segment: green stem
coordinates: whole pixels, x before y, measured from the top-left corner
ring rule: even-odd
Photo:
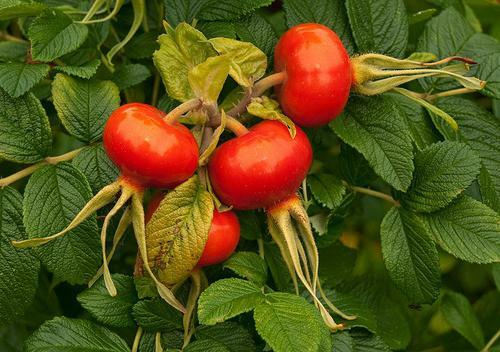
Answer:
[[[140,342],[143,332],[143,331],[142,327],[138,327],[134,340],[131,352],[137,352],[139,347]]]
[[[194,98],[192,99],[187,101],[181,104],[172,110],[164,117],[164,121],[168,124],[172,124],[176,122],[181,116],[190,111],[194,109],[199,108],[202,104],[201,100],[198,98]]]
[[[373,197],[381,199],[391,203],[396,206],[400,206],[400,203],[391,196],[385,193],[374,190],[367,188],[355,186],[349,186],[351,185],[347,186],[352,189],[355,192],[365,194],[370,196]]]
[[[82,148],[77,149],[62,155],[54,157],[48,157],[44,159],[44,160],[40,162],[30,166],[16,173],[4,178],[0,179],[0,188],[7,186],[19,180],[32,174],[36,171],[43,166],[50,164],[57,164],[57,163],[70,160],[77,156],[82,150]]]
[[[242,136],[248,133],[249,131],[243,124],[233,117],[227,115],[226,123],[226,127],[231,131],[237,136]]]
[[[491,347],[493,346],[496,341],[500,338],[500,331],[499,329],[493,337],[492,337],[481,351],[482,352],[489,352]]]
[[[433,101],[440,98],[445,97],[453,96],[462,94],[466,94],[475,92],[476,90],[471,89],[467,88],[457,88],[459,89],[455,89],[431,95],[425,95],[424,99],[429,101]]]

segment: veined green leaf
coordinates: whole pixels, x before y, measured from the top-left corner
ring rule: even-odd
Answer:
[[[233,322],[227,322],[213,326],[202,326],[196,329],[195,335],[197,340],[188,345],[185,350],[187,352],[255,352],[256,348],[252,337],[248,331],[242,326]]]
[[[180,312],[166,303],[166,302],[158,298],[150,300],[142,300],[134,305],[133,310],[133,316],[138,325],[150,331],[165,331],[179,329],[182,327],[182,316]]]
[[[212,21],[217,20],[233,20],[242,17],[247,14],[258,8],[269,5],[271,4],[273,0],[249,0],[236,2],[232,0],[204,0],[204,4],[198,14],[199,18]]]
[[[48,74],[49,66],[45,64],[29,64],[12,62],[14,63],[6,63],[0,64],[0,87],[2,88],[13,97],[19,97],[28,91]]]
[[[230,71],[231,59],[228,55],[221,55],[223,56],[209,57],[207,60],[191,69],[188,74],[188,80],[192,90],[196,96],[208,102],[216,102],[227,78]]]
[[[134,86],[144,81],[149,78],[151,74],[149,70],[145,65],[139,64],[128,64],[119,66],[113,74],[112,80],[118,87],[121,90]]]
[[[9,187],[5,188],[0,188],[0,310],[0,322],[7,325],[23,315],[28,308],[35,296],[36,289],[38,285],[38,275],[40,268],[39,260],[34,256],[30,250],[18,250],[13,247],[11,243],[12,240],[26,239],[22,217],[22,197],[19,192]]]
[[[272,57],[273,52],[278,38],[272,26],[262,17],[258,14],[252,14],[251,16],[240,19],[240,21],[234,24],[237,36],[242,40],[247,42],[251,42],[264,52],[268,57]]]
[[[224,268],[229,269],[234,272],[240,276],[245,278],[261,286],[265,284],[267,280],[267,266],[265,261],[258,254],[251,252],[237,252],[230,257],[224,264]]]
[[[164,0],[164,7],[169,10],[165,12],[166,19],[170,25],[174,27],[183,22],[190,23],[196,18],[197,18],[201,8],[202,8],[208,0]]]
[[[78,77],[88,79],[95,75],[102,61],[98,59],[93,60],[89,61],[80,66],[56,66],[54,69],[59,72],[65,73],[69,75]]]
[[[175,284],[188,277],[200,258],[207,240],[213,214],[213,203],[210,195],[199,181],[196,175],[167,194],[146,226],[146,239],[149,263],[153,271],[162,283],[169,285]]]
[[[320,203],[328,208],[333,210],[339,206],[342,202],[344,196],[346,192],[346,188],[341,180],[332,175],[326,174],[314,174],[308,177],[307,181],[315,199]]]
[[[29,1],[15,0],[3,0],[0,4],[0,21],[4,21],[12,19],[19,17],[24,17],[35,16],[48,7],[40,2],[28,0]]]

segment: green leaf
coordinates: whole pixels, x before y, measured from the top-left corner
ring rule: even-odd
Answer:
[[[210,39],[210,38],[221,37],[230,38],[234,39],[236,36],[234,23],[226,21],[203,21],[198,25],[198,29],[203,32],[206,37]]]
[[[148,298],[154,298],[158,296],[158,291],[156,287],[155,282],[149,277],[145,276],[141,277],[135,276],[134,281],[136,289],[139,299]]]
[[[254,342],[249,332],[242,326],[232,322],[226,322],[212,326],[202,326],[196,329],[195,335],[197,339],[196,341],[188,345],[185,350],[187,352],[255,352],[256,350]]]
[[[249,281],[235,278],[218,280],[209,286],[201,295],[198,301],[198,318],[201,324],[208,325],[213,325],[254,309],[265,298],[259,286]]]
[[[12,161],[20,163],[33,163],[41,160],[47,156],[51,149],[52,143],[52,136],[48,118],[39,100],[31,93],[18,98],[12,98],[2,90],[0,88],[0,157]]]
[[[88,32],[87,26],[83,24],[74,23],[72,19],[59,10],[52,9],[46,11],[36,18],[31,24],[28,31],[28,36],[31,42],[32,54],[33,59],[44,62],[49,62],[80,47],[86,39]]]
[[[166,302],[158,298],[157,299],[147,300],[143,300],[135,304],[133,308],[133,315],[138,325],[148,330],[155,331],[164,331],[178,329],[182,328],[182,316],[180,312],[166,303]]]
[[[241,237],[248,240],[256,240],[262,237],[262,230],[260,222],[258,217],[255,211],[239,211],[238,216],[240,223],[240,229]]]
[[[480,160],[477,155],[470,147],[463,143],[448,141],[433,144],[422,151],[415,156],[415,170],[414,179],[411,186],[406,194],[402,195],[402,199],[404,206],[411,210],[425,212],[431,212],[442,208],[448,204],[468,187],[476,177],[479,172],[480,166]]]
[[[288,269],[283,259],[279,248],[276,243],[264,242],[265,255],[265,259],[272,277],[275,284],[278,289],[284,291],[290,288],[291,277],[289,274]]]
[[[86,177],[95,195],[100,190],[114,181],[118,178],[119,172],[117,168],[109,158],[104,149],[102,143],[101,143],[86,147],[73,159],[72,164],[80,170]]]
[[[338,207],[342,202],[344,196],[346,192],[346,188],[341,180],[332,175],[326,174],[313,174],[308,177],[307,181],[313,195],[316,200],[324,206],[332,210]]]
[[[262,286],[266,283],[267,279],[267,266],[265,261],[257,254],[253,252],[237,252],[230,257],[224,264],[224,268],[230,269],[231,270],[240,276],[245,278],[257,284]]]
[[[482,165],[479,177],[482,198],[487,205],[498,212],[500,212],[500,141],[498,137],[500,134],[500,120],[477,104],[467,99],[455,97],[449,97],[438,101],[437,106],[452,115],[459,125],[459,133],[462,139],[480,156]]]
[[[128,352],[130,350],[125,341],[119,336],[113,332],[105,328],[99,326],[87,320],[71,319],[64,317],[57,317],[52,320],[46,322],[26,341],[25,348],[25,352],[35,352],[54,351],[67,352],[88,351],[111,352]]]
[[[431,237],[446,251],[456,257],[469,262],[476,263],[490,263],[500,261],[500,238],[498,235],[500,232],[500,219],[497,213],[482,203],[466,196],[462,196],[456,200],[449,206],[439,211],[426,215],[425,218],[429,227]]]
[[[69,75],[78,77],[86,79],[93,77],[96,73],[102,61],[98,59],[94,59],[80,66],[56,66],[54,69],[59,72],[65,73]]]
[[[290,28],[301,23],[320,23],[329,27],[334,30],[350,54],[354,53],[355,46],[347,15],[346,9],[344,5],[344,1],[330,0],[317,0],[312,3],[300,0],[284,0],[284,6],[285,14],[287,26]]]
[[[496,54],[486,57],[481,63],[478,70],[478,77],[482,80],[487,81],[485,88],[480,92],[492,98],[500,99],[500,49]]]
[[[38,285],[38,275],[40,268],[40,263],[32,254],[30,250],[16,250],[11,243],[12,240],[26,239],[22,218],[22,197],[20,193],[13,188],[7,187],[5,188],[0,188],[0,306],[0,322],[8,324],[16,320],[22,316],[33,300],[35,296],[36,289]]]
[[[294,138],[296,134],[296,129],[295,125],[292,120],[282,113],[278,102],[266,96],[263,96],[258,98],[252,98],[250,104],[248,104],[247,109],[248,113],[263,119],[270,120],[276,120],[280,122],[285,125],[288,129],[292,138]]]
[[[240,85],[244,87],[249,87],[253,86],[253,83],[262,77],[265,73],[267,66],[267,55],[251,43],[238,41],[233,39],[223,38],[214,38],[209,40],[217,52],[221,55],[227,54],[231,60],[231,64],[229,73],[234,80]]]
[[[222,56],[210,57],[207,60],[191,69],[188,74],[188,80],[192,90],[193,90],[195,96],[201,98],[207,102],[216,102],[227,78],[230,71],[231,60],[229,56],[223,54]]]
[[[446,292],[442,299],[440,308],[447,322],[457,331],[463,336],[479,351],[484,345],[484,338],[482,330],[478,320],[473,311],[471,306],[466,297],[461,294],[453,292]]]
[[[400,208],[393,207],[385,216],[381,225],[381,241],[383,258],[387,269],[392,280],[405,294],[411,303],[415,304],[432,303],[436,300],[439,294],[440,279],[439,260],[436,246],[429,237],[425,225],[417,215]]]
[[[24,42],[2,41],[0,44],[0,60],[8,62],[14,61],[23,62],[25,61],[28,49],[28,44]]]
[[[411,137],[401,112],[391,99],[385,96],[367,97],[361,97],[353,96],[350,100],[343,114],[333,121],[330,125],[337,135],[345,142],[361,152],[375,172],[396,189],[405,191],[410,185],[414,168]]]
[[[500,291],[500,263],[496,263],[492,265],[492,274],[497,290]]]
[[[208,0],[164,0],[164,7],[169,10],[165,12],[166,19],[170,25],[174,27],[181,23],[181,22],[192,23],[195,18],[198,18],[198,14],[203,6]]]
[[[389,352],[393,350],[378,336],[373,334],[367,333],[364,331],[352,331],[351,335],[353,343],[353,352]]]
[[[63,74],[57,74],[52,85],[52,91],[55,108],[62,123],[69,133],[81,140],[90,143],[100,139],[106,122],[110,114],[119,106],[120,102],[119,91],[115,84],[109,81],[91,80],[84,80],[67,76]]]
[[[409,36],[409,29],[408,20],[405,7],[403,0],[347,0],[346,4],[347,12],[356,44],[360,52],[375,52],[401,58],[404,56]]]
[[[278,38],[272,27],[264,18],[255,13],[250,16],[244,18],[234,23],[235,30],[237,35],[241,40],[252,43],[264,52],[268,57],[272,57],[275,45],[276,45]]]
[[[248,14],[258,8],[270,5],[274,0],[249,0],[236,2],[232,0],[206,0],[202,8],[199,12],[198,17],[202,19],[211,21],[218,20],[231,20],[236,19]]]
[[[167,348],[164,352],[180,352],[183,345],[183,333],[178,330],[173,330],[168,332],[162,332],[160,341],[161,341],[162,346]],[[139,348],[139,352],[150,352],[155,351],[156,337],[156,332],[151,332],[145,331],[142,336],[140,341]]]
[[[13,97],[19,97],[28,91],[48,74],[49,66],[45,64],[30,64],[11,62],[13,63],[6,63],[0,64],[0,87],[4,89],[7,93]]]
[[[342,331],[332,335],[333,344],[333,348],[332,351],[335,352],[353,352],[354,345],[353,344],[353,340],[350,334],[346,331]]]
[[[217,55],[215,51],[202,33],[185,23],[181,23],[173,31],[170,27],[166,34],[159,36],[158,41],[161,47],[153,53],[153,60],[155,65],[159,71],[169,96],[175,100],[184,101],[194,98],[194,94],[188,82],[188,72],[195,66],[204,62],[208,57]]]
[[[132,308],[138,299],[135,290],[133,278],[129,276],[118,274],[113,274],[112,277],[118,293],[115,297],[110,296],[106,288],[102,278],[98,281],[90,288],[84,291],[77,296],[78,302],[100,323],[114,327],[134,327],[135,323],[132,314]]]
[[[159,48],[157,41],[157,33],[153,31],[137,34],[130,40],[124,48],[127,57],[133,59],[147,59],[151,58],[155,50]],[[166,7],[170,10],[167,12],[167,16],[172,13],[172,7]]]
[[[48,7],[45,4],[38,2],[27,0],[29,1],[15,0],[3,0],[0,4],[0,21],[4,21],[20,17],[24,17],[35,16]]]
[[[255,308],[254,317],[256,330],[259,334],[271,347],[276,352],[318,352],[323,342],[323,334],[325,330],[328,331],[317,310],[303,298],[292,294],[278,292],[266,294],[266,301],[260,304]]]
[[[113,74],[112,80],[118,87],[121,90],[134,86],[144,81],[149,78],[151,74],[149,70],[145,65],[139,64],[128,64],[119,66]]]
[[[148,248],[148,260],[153,271],[163,284],[175,284],[188,277],[200,258],[207,240],[213,213],[214,205],[210,194],[206,191],[205,186],[200,183],[196,175],[167,194],[146,226],[146,237]]]
[[[43,237],[57,233],[65,228],[91,198],[92,194],[90,187],[83,174],[69,163],[64,162],[56,165],[47,165],[35,172],[31,177],[25,189],[25,197],[23,203],[24,221],[28,238]],[[91,216],[76,228],[63,237],[55,240],[43,246],[36,248],[36,252],[44,265],[58,278],[74,284],[80,284],[89,280],[99,268],[101,258],[97,224],[95,216]]]
[[[439,140],[434,132],[431,120],[423,107],[407,97],[401,94],[393,93],[386,94],[393,99],[405,118],[412,139],[418,149],[421,150]]]

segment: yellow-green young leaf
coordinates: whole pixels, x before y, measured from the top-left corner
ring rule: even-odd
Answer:
[[[159,36],[158,41],[161,47],[153,53],[153,60],[155,65],[160,73],[168,94],[171,98],[181,101],[187,101],[195,96],[188,81],[188,74],[191,69],[197,65],[204,62],[208,57],[217,55],[215,51],[202,33],[194,28],[185,23],[181,23],[174,29],[167,27],[167,33]]]
[[[93,142],[100,139],[103,131],[104,126],[111,112],[119,106],[120,100],[118,87],[112,81],[86,80],[70,77],[63,74],[57,74],[52,85],[52,91],[55,108],[61,121],[70,134],[85,142]]]
[[[263,96],[259,98],[253,98],[251,102],[247,107],[247,111],[251,114],[260,118],[268,120],[276,120],[284,124],[288,129],[293,139],[296,134],[296,129],[295,125],[292,120],[282,113],[279,107],[279,103],[276,101],[266,96]]]
[[[0,325],[7,324],[23,315],[35,296],[35,292],[38,285],[38,275],[40,267],[39,260],[28,250],[20,250],[13,247],[10,240],[20,240],[26,238],[23,224],[22,213],[22,197],[20,193],[13,188],[7,187],[5,188],[0,188],[0,306]]]
[[[46,11],[34,20],[30,26],[28,32],[28,36],[31,42],[32,54],[34,60],[49,62],[78,48],[85,40],[88,33],[88,29],[86,25],[73,22],[71,18],[58,10],[51,9]]]
[[[153,272],[161,282],[167,285],[176,284],[188,276],[197,263],[203,251],[208,235],[212,219],[214,206],[210,195],[199,181],[198,177],[194,176],[166,195],[153,215],[146,228],[146,240],[148,259]]]
[[[191,69],[188,74],[188,80],[192,90],[193,90],[195,96],[201,98],[205,101],[210,102],[216,102],[229,73],[230,65],[230,58],[226,55],[221,55],[223,56],[210,57],[200,64]]]
[[[267,67],[267,58],[265,53],[251,43],[225,38],[214,38],[209,40],[217,52],[222,55],[227,54],[231,57],[231,66],[229,74],[238,84],[245,87],[249,87],[253,85],[253,83],[264,75]]]

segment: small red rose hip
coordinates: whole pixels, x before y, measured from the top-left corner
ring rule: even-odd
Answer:
[[[343,110],[348,98],[351,86],[352,76],[349,56],[341,41],[333,31],[324,25],[311,23],[297,25],[291,28],[281,37],[275,48],[274,65],[276,72],[286,72],[286,77],[282,84],[275,88],[283,111],[288,116],[298,125],[306,127],[318,127],[326,124],[338,116]]]
[[[240,227],[239,220],[233,211],[220,212],[214,209],[212,221],[207,240],[202,254],[197,264],[198,268],[217,264],[223,262],[231,256],[236,248],[240,238]],[[146,224],[150,220],[164,196],[162,193],[157,193],[150,201],[147,209],[145,213],[145,218]]]
[[[163,121],[163,113],[149,104],[132,103],[121,106],[112,113],[104,128],[104,146],[107,154],[120,170],[123,177],[143,187],[172,188],[176,186],[192,176],[197,168],[199,155],[198,146],[194,137],[189,129],[179,123],[170,125]]]
[[[232,206],[236,209],[249,209],[266,208],[280,201],[296,192],[311,166],[312,158],[312,150],[309,140],[303,131],[298,126],[295,138],[291,137],[287,127],[278,121],[264,121],[255,125],[245,134],[230,140],[218,147],[211,157],[208,167],[211,184],[215,193],[223,203]]]

